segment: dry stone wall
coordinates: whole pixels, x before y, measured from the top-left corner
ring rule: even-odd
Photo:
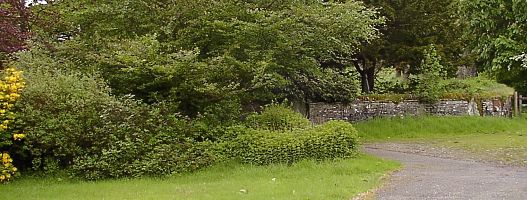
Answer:
[[[475,116],[479,115],[484,116],[500,116],[507,117],[511,116],[512,104],[511,97],[504,100],[500,99],[483,100],[479,101],[453,100],[444,100],[431,104],[424,103],[414,100],[408,100],[400,102],[382,101],[365,101],[359,100],[349,103],[310,103],[308,115],[312,123],[317,124],[332,120],[344,120],[353,122],[365,120],[377,117],[399,117],[425,115],[452,116],[459,116],[466,115]]]

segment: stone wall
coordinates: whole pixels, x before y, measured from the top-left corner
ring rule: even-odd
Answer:
[[[415,116],[428,114],[432,115],[447,116],[477,115],[486,116],[502,116],[506,117],[511,116],[512,104],[511,97],[504,100],[497,99],[485,100],[478,102],[474,101],[456,100],[444,100],[431,104],[421,103],[414,100],[408,100],[400,102],[378,101],[364,101],[358,100],[347,104],[341,103],[335,103],[331,104],[323,103],[310,103],[308,115],[312,123],[317,124],[336,119],[350,121],[360,121],[378,117],[392,117]]]

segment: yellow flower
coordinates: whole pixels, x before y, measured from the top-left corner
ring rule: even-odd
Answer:
[[[9,88],[10,91],[13,92],[17,92],[18,90],[18,86],[17,88],[16,84],[12,84]]]
[[[13,138],[15,141],[19,141],[25,138],[27,136],[24,134],[16,134],[16,132],[13,136]]]
[[[3,152],[2,155],[2,159],[9,159],[10,157],[8,153],[7,152]]]
[[[6,176],[5,178],[5,175],[0,175],[0,179],[1,181],[5,180]]]
[[[17,78],[12,76],[8,77],[7,76],[6,81],[9,83],[13,83],[17,82]]]
[[[15,168],[14,166],[12,169],[13,172],[16,172],[17,170],[16,166]]]

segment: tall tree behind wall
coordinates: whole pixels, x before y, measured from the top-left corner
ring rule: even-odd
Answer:
[[[360,53],[354,55],[354,66],[361,75],[363,92],[367,93],[375,90],[374,82],[376,73],[380,67],[395,67],[399,70],[411,73],[418,73],[419,66],[423,57],[422,53],[430,44],[434,44],[437,48],[438,52],[443,59],[442,65],[446,66],[449,70],[449,74],[453,75],[461,61],[462,48],[461,33],[458,22],[457,7],[458,0],[365,0],[364,2],[368,5],[378,8],[382,14],[386,17],[386,26],[382,27],[381,31],[383,35],[379,40],[370,45],[363,46]]]

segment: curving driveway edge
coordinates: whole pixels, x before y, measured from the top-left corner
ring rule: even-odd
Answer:
[[[523,200],[527,199],[527,169],[523,168],[505,166],[501,166],[496,164],[474,160],[461,154],[444,149],[427,149],[423,150],[422,146],[409,144],[384,143],[382,144],[371,144],[365,145],[364,150],[368,153],[387,159],[397,160],[403,163],[405,167],[401,170],[393,174],[387,184],[376,192],[375,199],[386,200],[392,200],[414,199],[418,200],[427,199],[474,199],[491,200],[496,199],[519,200]]]

